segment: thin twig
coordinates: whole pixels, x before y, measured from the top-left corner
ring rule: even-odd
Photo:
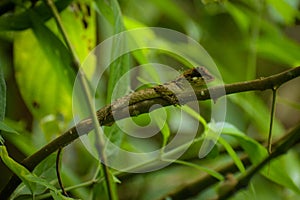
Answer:
[[[62,148],[59,148],[57,153],[56,162],[56,171],[58,182],[63,194],[66,196],[68,196],[68,195],[65,189],[64,188],[61,177],[60,168],[60,160],[61,160],[60,156],[62,152]]]
[[[268,139],[268,153],[271,154],[272,150],[272,133],[274,117],[276,108],[276,100],[277,92],[277,88],[273,88],[272,91],[272,103],[270,117],[270,123]]]

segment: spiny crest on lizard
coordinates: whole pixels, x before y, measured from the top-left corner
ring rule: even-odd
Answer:
[[[210,74],[210,72],[204,67],[200,66],[198,67],[192,68],[184,71],[178,78],[170,82],[170,84],[171,84],[175,83],[181,90],[186,89],[186,84],[184,84],[185,81],[189,81],[188,82],[192,88],[196,89],[197,88],[201,88],[206,87],[206,83],[210,82],[214,80],[214,76]],[[166,86],[168,85],[167,83]]]
[[[148,88],[143,89],[129,94],[113,102],[111,106],[112,110],[120,109],[141,101],[147,100],[159,97],[163,97],[175,105],[179,104],[175,94],[180,93],[185,90],[189,90],[190,88],[194,89],[205,88],[207,83],[215,79],[204,67],[197,67],[185,70],[180,76],[173,80],[160,85],[158,85]]]

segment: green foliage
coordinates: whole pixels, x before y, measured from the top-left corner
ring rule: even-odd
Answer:
[[[181,32],[191,37],[201,44],[214,59],[225,83],[249,80],[269,75],[300,64],[300,57],[299,32],[296,27],[300,17],[299,0],[244,0],[238,1],[214,0],[180,1],[162,0],[145,1],[131,0],[95,0],[55,1],[67,34],[81,62],[83,62],[95,45],[120,32],[141,27],[163,27]],[[198,190],[200,194],[194,199],[206,199],[217,194],[213,184],[225,180],[226,166],[235,166],[237,175],[246,174],[250,166],[255,166],[268,156],[264,143],[268,135],[270,112],[269,106],[270,94],[263,91],[228,96],[229,101],[225,123],[220,138],[213,129],[221,124],[209,120],[211,116],[208,102],[200,102],[201,114],[186,105],[175,109],[161,109],[132,118],[137,125],[147,126],[154,118],[154,124],[161,131],[155,136],[148,139],[136,139],[126,135],[124,130],[116,125],[105,127],[105,134],[116,146],[128,151],[141,152],[162,147],[161,155],[178,130],[178,112],[182,111],[191,118],[183,119],[184,134],[189,134],[189,120],[195,119],[200,123],[195,140],[172,149],[173,154],[188,145],[192,146],[173,165],[149,174],[128,174],[111,169],[108,177],[113,180],[113,198],[132,199],[159,199],[187,188],[194,189],[197,182],[206,187]],[[1,58],[0,65],[0,128],[1,136],[24,155],[30,155],[66,130],[73,118],[72,111],[72,95],[75,76],[72,57],[45,1],[38,1],[34,6],[32,1],[13,1],[15,9],[0,16],[0,37],[12,45],[13,70],[6,66],[5,60]],[[117,98],[128,94],[131,89],[130,78],[122,76],[134,66],[152,63],[167,64],[177,69],[193,65],[177,55],[163,51],[155,52],[151,49],[143,49],[118,57],[104,73],[104,81],[99,83],[96,106],[113,101],[112,94]],[[84,199],[107,199],[103,173],[98,164],[80,143],[68,145],[63,161],[63,180],[72,197]],[[249,198],[290,194],[286,199],[296,199],[300,197],[299,182],[299,158],[297,149],[272,161],[251,181],[252,187],[238,193],[233,199],[238,199],[245,196]],[[13,196],[17,198],[30,198],[36,195],[40,198],[66,199],[56,187],[55,162],[55,154],[46,159],[31,172],[12,159],[8,154],[5,146],[0,146],[0,155],[3,163],[23,181]],[[286,97],[279,97],[280,103],[273,126],[275,139],[280,139],[287,130],[299,121],[299,100],[296,92],[292,92]],[[21,100],[26,104],[15,105],[14,110],[5,111],[11,99],[10,90],[6,90],[6,83],[11,84],[15,77]],[[153,31],[146,31],[134,38],[136,43],[142,46],[144,37],[172,48],[178,48],[177,44],[159,40]],[[150,64],[146,70],[147,76],[156,83],[162,83],[159,75]],[[107,55],[113,57],[127,44],[114,40],[114,48],[108,50]],[[287,117],[282,111],[289,107],[294,112]],[[136,79],[146,85],[148,79],[141,76]],[[89,79],[95,75],[90,71],[84,71]],[[210,142],[217,143],[212,150],[208,148]],[[213,177],[214,183],[206,181],[207,176]],[[200,160],[198,156],[204,155],[211,150],[210,154]],[[94,59],[90,65],[96,67],[98,60]],[[244,163],[244,156],[248,156],[250,163]],[[182,52],[192,51],[182,46]],[[112,149],[105,149],[105,153],[111,154]],[[121,77],[124,81],[115,88]],[[275,194],[270,188],[280,189]],[[2,45],[0,40],[1,51],[6,51]],[[149,161],[155,164],[157,158]],[[166,164],[171,161],[165,158]],[[27,112],[23,116],[19,112]]]
[[[40,20],[44,22],[51,18],[51,13],[49,9],[46,5],[42,3],[42,4],[36,6],[36,7],[28,9],[24,9],[24,5],[19,4],[22,8],[23,12],[20,11],[20,12],[13,15],[5,15],[0,18],[0,30],[2,31],[9,30],[23,30],[32,27],[32,22],[30,16],[32,12],[36,12],[39,16],[38,20]],[[63,10],[69,5],[72,0],[66,0],[64,1],[58,1],[57,0],[56,5],[59,11]],[[13,2],[16,3],[17,1]]]
[[[5,122],[0,121],[0,130],[11,133],[18,134],[18,132],[17,132],[12,128],[4,123]]]
[[[268,154],[266,148],[264,147],[256,141],[248,137],[231,125],[227,124],[226,124],[223,130],[224,134],[229,135],[233,137],[238,140],[238,142],[241,146],[248,154],[252,163],[256,165],[257,164],[265,158]],[[289,175],[287,167],[284,162],[285,158],[281,158],[271,163],[270,164],[269,169],[267,165],[264,169],[263,168],[262,174],[267,178],[277,183],[278,184],[288,188],[299,194],[300,190],[299,189],[292,179],[293,178]]]
[[[184,165],[190,167],[195,168],[201,171],[205,172],[215,178],[219,180],[219,181],[223,181],[224,179],[223,175],[215,171],[208,168],[197,165],[192,163],[179,160],[177,160],[173,162]]]
[[[70,57],[67,52],[66,49],[55,35],[47,28],[43,24],[36,22],[37,23],[33,29],[35,35],[30,31],[23,32],[19,34],[15,38],[16,45],[15,50],[15,66],[17,73],[16,78],[20,86],[20,90],[27,105],[30,110],[35,117],[41,118],[52,113],[59,115],[63,115],[67,120],[71,118],[70,108],[71,104],[71,81],[73,78],[68,71],[71,70],[66,67],[70,65]]]
[[[47,181],[43,179],[38,177],[27,170],[26,168],[19,164],[11,158],[9,156],[5,146],[0,146],[0,156],[5,165],[16,174],[17,174],[20,179],[22,179],[23,183],[29,188],[33,196],[34,196],[36,191],[37,185],[41,185],[51,190],[52,197],[56,199],[70,199],[72,198],[67,198],[62,195],[54,186]]]

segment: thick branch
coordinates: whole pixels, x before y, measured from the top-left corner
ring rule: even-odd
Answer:
[[[202,89],[193,91],[183,92],[176,95],[182,104],[195,100],[193,95],[196,94],[198,100],[204,100],[213,98],[215,100],[225,95],[249,91],[270,89],[277,88],[284,83],[297,77],[300,76],[300,67],[296,67],[281,73],[271,76],[250,81],[236,83],[213,87],[206,89]],[[125,108],[121,107],[120,109],[116,108],[111,112],[111,106],[106,106],[97,111],[97,114],[99,122],[102,126],[109,126],[116,120],[123,119],[132,116],[136,116],[144,113],[148,113],[150,108],[155,104],[159,104],[163,106],[168,106],[172,104],[160,95],[162,94],[157,93],[153,96],[145,99],[145,97],[141,97],[142,100],[136,103],[132,104]],[[93,128],[91,119],[90,118],[80,122],[63,134],[49,143],[32,155],[23,160],[22,163],[26,168],[32,171],[41,161],[60,148],[67,145],[76,139],[81,135],[89,133]],[[14,175],[4,189],[1,191],[0,198],[8,198],[20,182],[20,179]],[[130,116],[127,115],[129,109]]]

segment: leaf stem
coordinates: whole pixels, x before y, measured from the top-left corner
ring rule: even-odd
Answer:
[[[271,154],[272,150],[272,133],[274,117],[275,116],[276,104],[277,88],[274,87],[272,90],[272,104],[270,116],[270,123],[268,139],[268,153]]]

